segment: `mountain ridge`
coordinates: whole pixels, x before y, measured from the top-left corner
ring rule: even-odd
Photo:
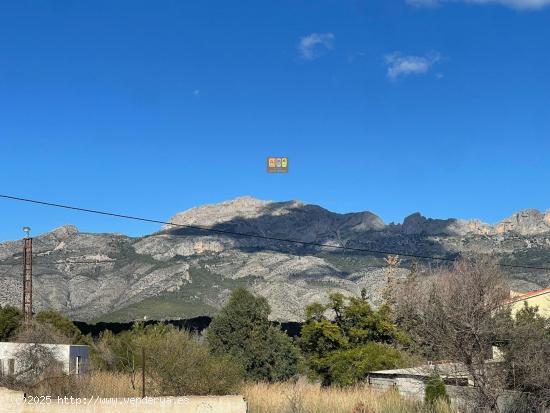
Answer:
[[[261,215],[262,210],[275,207],[279,213],[292,208],[316,208],[327,213],[343,217],[366,216],[371,224],[363,229],[375,229],[382,230],[387,227],[402,228],[404,232],[411,234],[425,232],[435,234],[437,230],[445,233],[444,228],[448,227],[447,232],[452,231],[456,234],[474,233],[479,235],[496,234],[514,231],[527,235],[550,232],[550,210],[544,212],[531,208],[518,211],[494,224],[486,223],[478,219],[446,218],[446,219],[426,217],[419,212],[415,212],[405,217],[402,223],[394,223],[386,224],[381,217],[370,211],[364,211],[341,213],[333,212],[314,204],[309,204],[296,200],[278,202],[259,199],[251,196],[244,196],[215,204],[207,204],[191,208],[185,211],[177,213],[167,221],[176,224],[185,225],[210,226],[214,224],[224,222],[228,216],[233,219],[241,213],[245,219],[255,218]],[[163,230],[171,230],[171,225],[164,225]]]
[[[245,287],[267,298],[273,309],[273,319],[296,322],[303,318],[303,309],[308,303],[325,299],[327,291],[339,291],[345,294],[359,294],[362,288],[368,289],[369,298],[375,305],[380,302],[386,278],[383,256],[324,247],[313,247],[297,243],[237,236],[172,225],[161,227],[158,232],[139,237],[129,237],[122,234],[99,234],[80,232],[75,226],[66,225],[34,237],[34,277],[36,309],[54,308],[76,319],[87,321],[124,321],[143,318],[186,318],[215,314],[234,288]],[[550,267],[550,215],[533,209],[520,211],[493,225],[474,220],[426,218],[419,213],[411,214],[398,224],[386,223],[377,215],[368,211],[341,214],[299,201],[273,202],[247,196],[215,204],[200,206],[175,214],[170,223],[336,246],[447,258],[480,254],[492,255],[502,263]],[[0,304],[19,304],[21,285],[21,241],[0,242]],[[519,270],[507,271],[513,288],[520,291],[550,286],[548,271]],[[405,276],[411,263],[405,258],[397,276]],[[428,263],[420,260],[420,268],[428,267]]]

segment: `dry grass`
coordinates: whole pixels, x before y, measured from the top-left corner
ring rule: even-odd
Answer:
[[[32,388],[26,389],[28,394],[39,396],[50,396],[55,397],[59,396],[88,397],[94,396],[101,397],[140,397],[141,382],[139,377],[136,377],[133,387],[130,375],[116,372],[104,372],[98,371],[90,374],[79,376],[61,376],[57,378],[51,378],[40,383],[36,386]]]
[[[296,384],[285,383],[281,384],[250,384],[245,386],[243,392],[249,403],[251,413],[402,413],[417,412],[452,413],[450,409],[444,404],[436,406],[432,409],[426,409],[421,403],[401,397],[398,393],[393,391],[385,392],[378,392],[363,386],[359,386],[348,388],[339,388],[335,387],[325,388],[311,384]]]
[[[421,403],[401,397],[398,393],[393,391],[383,392],[372,390],[365,386],[358,386],[346,388],[331,387],[327,388],[322,388],[318,385],[300,382],[296,384],[292,383],[268,384],[261,383],[255,384],[247,384],[241,389],[250,406],[250,413],[453,413],[445,404],[437,406],[433,409],[426,409]],[[59,380],[50,380],[29,391],[33,395],[39,395],[85,397],[95,396],[102,397],[140,397],[141,380],[137,376],[133,387],[130,375],[122,373],[97,371],[81,377],[67,376]],[[147,396],[156,396],[148,391]]]
[[[141,378],[136,376],[135,388],[132,387],[131,379],[129,374],[118,373],[114,372],[95,372],[95,373],[88,375],[86,386],[86,391],[94,395],[105,397],[139,397],[140,395]]]

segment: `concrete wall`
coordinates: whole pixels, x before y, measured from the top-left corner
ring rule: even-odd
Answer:
[[[396,378],[397,387],[402,395],[406,397],[409,397],[423,400],[425,392],[425,383],[421,380],[410,378]]]
[[[393,388],[396,388],[400,394],[406,397],[423,400],[424,396],[425,383],[421,379],[417,379],[408,377],[372,377],[369,379],[370,387],[376,390],[382,391],[386,391]]]
[[[467,387],[446,385],[446,390],[452,402],[453,407],[455,407],[462,413],[478,413],[478,409],[468,405],[468,401],[475,400],[477,395],[476,390],[472,387]],[[497,402],[500,411],[505,411],[512,406],[513,406],[515,401],[520,397],[521,393],[514,391],[506,390],[502,390]]]
[[[143,399],[137,398],[118,398],[68,399],[64,400],[30,399],[24,401],[22,393],[0,388],[0,412],[5,413],[135,413],[247,413],[247,404],[242,396],[194,396],[147,398]]]

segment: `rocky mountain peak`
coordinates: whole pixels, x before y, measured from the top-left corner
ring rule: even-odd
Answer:
[[[477,220],[466,220],[450,218],[446,220],[426,218],[419,213],[415,213],[405,218],[402,227],[403,233],[408,234],[443,235],[463,235],[467,234],[482,235],[496,235],[510,233],[515,233],[526,236],[531,235],[535,235],[550,232],[550,211],[543,213],[536,209],[526,209],[516,213],[494,225],[490,225]]]
[[[380,231],[385,229],[386,225],[380,217],[373,213],[367,211],[347,214],[343,215],[349,217],[347,224],[354,232],[362,231],[376,230]]]
[[[49,234],[60,240],[67,238],[71,236],[79,233],[79,231],[77,227],[73,225],[68,224],[57,228],[51,231]]]
[[[418,212],[415,212],[405,218],[402,227],[403,233],[410,235],[414,234],[437,235],[452,235],[461,234],[465,232],[462,221],[453,218],[444,220],[438,219],[426,218]]]
[[[499,234],[510,232],[515,232],[522,235],[531,235],[543,233],[550,231],[550,211],[543,213],[536,209],[525,209],[514,214],[495,225],[495,232]]]
[[[404,234],[413,235],[411,234],[436,235],[464,235],[468,234],[481,235],[486,235],[495,233],[494,228],[490,225],[478,220],[468,220],[451,218],[447,219],[437,219],[427,218],[417,212],[406,217],[401,227]]]
[[[176,214],[168,221],[172,223],[183,225],[193,225],[210,227],[221,223],[230,221],[238,217],[247,219],[256,218],[262,215],[265,207],[273,202],[269,201],[260,200],[251,196],[244,196],[234,199],[215,204],[209,204],[196,207],[187,210]],[[165,224],[164,231],[173,227]]]

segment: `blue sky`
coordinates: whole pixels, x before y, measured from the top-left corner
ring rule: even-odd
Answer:
[[[247,195],[276,200],[298,199],[340,212],[371,210],[390,223],[418,210],[426,216],[476,218],[493,223],[522,208],[550,209],[550,0],[346,0],[200,1],[24,1],[0,2],[0,193],[162,219],[193,206]],[[155,231],[157,226],[91,216],[0,200],[0,240],[20,237],[22,225],[30,225],[36,234],[66,223],[76,224],[81,230],[135,235]],[[289,156],[290,174],[270,175],[265,172],[265,158],[270,155]]]

